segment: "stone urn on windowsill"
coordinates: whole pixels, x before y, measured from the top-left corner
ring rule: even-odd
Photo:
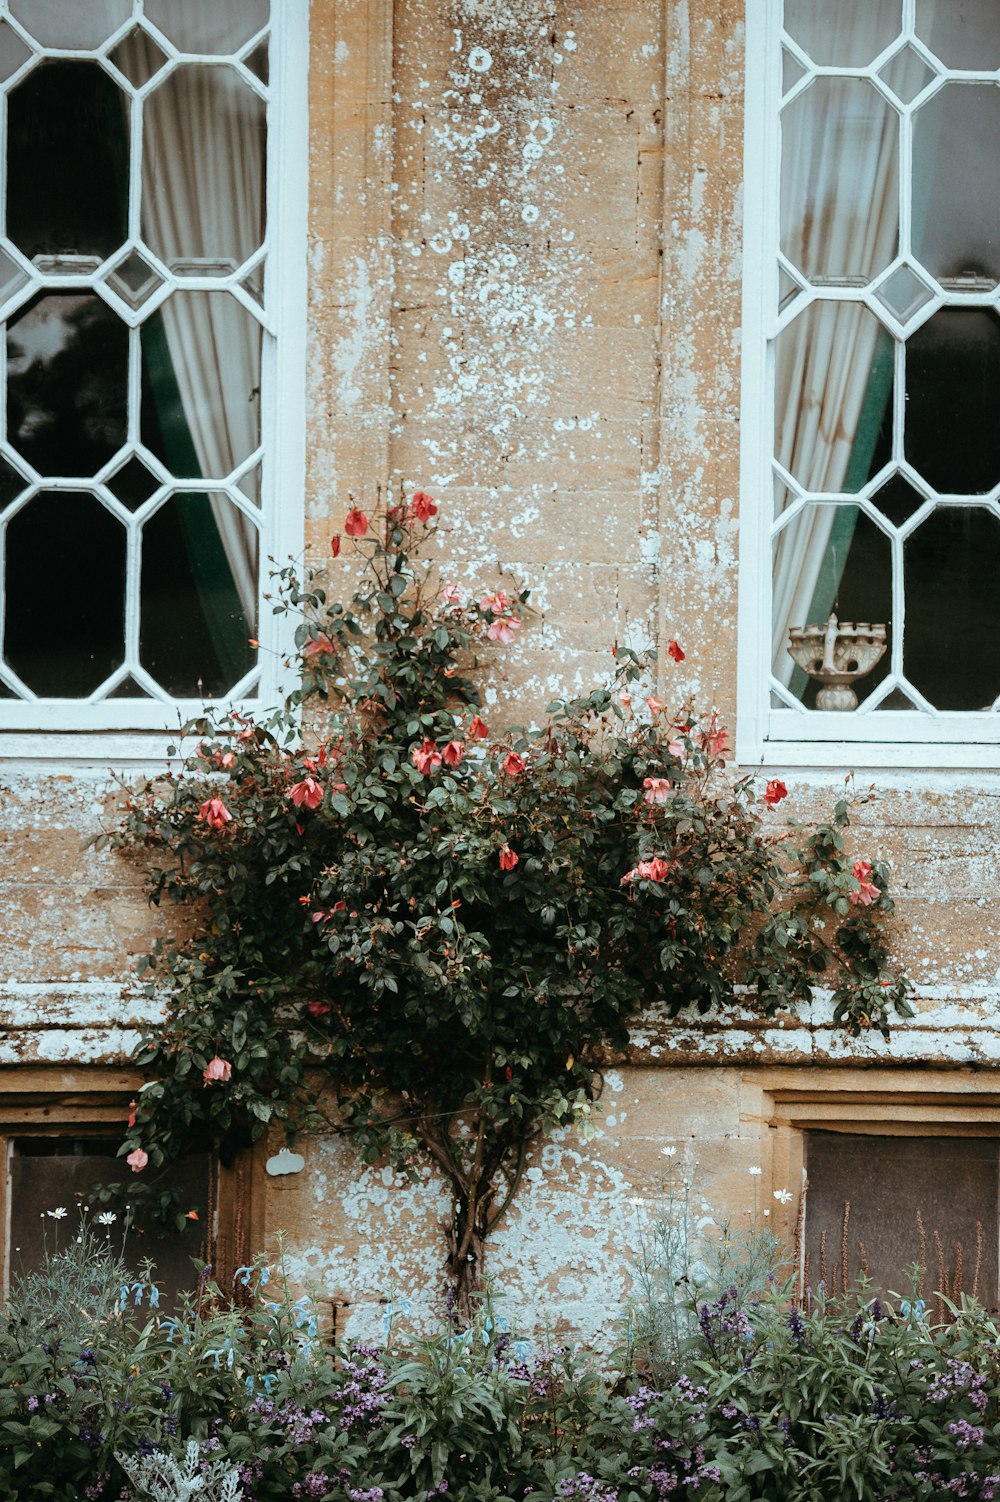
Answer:
[[[788,652],[799,667],[820,685],[816,708],[825,711],[850,711],[858,708],[858,698],[853,686],[854,681],[870,673],[886,651],[886,626],[882,624],[839,622],[835,614],[831,613],[824,627],[812,625],[790,629]]]

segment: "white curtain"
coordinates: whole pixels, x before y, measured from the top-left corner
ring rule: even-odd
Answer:
[[[868,279],[886,266],[896,254],[899,219],[898,117],[867,82],[828,78],[815,82],[784,117],[782,140],[782,243],[786,254],[814,285]],[[860,304],[820,300],[781,333],[776,348],[776,457],[807,491],[836,492],[842,489],[856,441],[879,335],[878,321]],[[772,667],[776,679],[788,685],[794,666],[786,650],[789,628],[806,624],[837,514],[831,506],[811,506],[778,534],[773,564]],[[856,3],[823,13],[832,29],[841,33],[838,50],[873,57],[880,47],[875,9]]]
[[[230,67],[183,64],[146,98],[143,124],[142,231],[147,243],[173,269],[192,273],[229,270],[241,264],[261,243],[264,217],[264,105]],[[164,302],[162,313],[172,366],[201,474],[207,480],[221,480],[258,447],[261,328],[257,321],[227,292],[184,292],[183,287]],[[257,619],[256,528],[230,501],[212,497],[213,513],[248,626]],[[150,74],[154,60],[148,44],[136,35],[128,42],[135,68]],[[237,16],[242,0],[211,0],[216,24],[223,9]]]

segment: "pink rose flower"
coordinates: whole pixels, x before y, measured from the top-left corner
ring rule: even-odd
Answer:
[[[311,810],[316,808],[322,803],[324,795],[322,787],[312,776],[308,776],[291,787],[287,795],[296,807],[304,806]]]
[[[199,808],[199,817],[214,829],[223,829],[232,819],[232,815],[221,799],[213,798],[204,802]]]
[[[134,1173],[142,1172],[148,1162],[148,1155],[142,1148],[137,1148],[127,1156],[126,1161]]]
[[[520,620],[512,616],[502,617],[498,616],[491,624],[487,630],[486,634],[488,638],[506,645],[514,641],[516,632],[521,626]]]
[[[510,602],[508,596],[502,591],[485,594],[480,603],[480,609],[485,612],[489,612],[495,615],[501,615],[508,610]]]
[[[763,797],[766,804],[773,806],[781,802],[788,794],[788,789],[782,780],[773,779],[767,782]]]
[[[345,519],[344,530],[347,535],[353,537],[363,536],[367,532],[369,524],[366,515],[358,508],[354,507],[348,513]]]
[[[422,744],[419,748],[414,747],[411,753],[411,758],[420,773],[425,776],[431,775],[442,765],[442,756],[435,742],[426,737]]]
[[[457,766],[461,761],[464,755],[465,747],[463,742],[454,738],[445,747],[443,753],[443,760],[446,766]]]
[[[668,779],[660,777],[646,777],[642,783],[645,790],[644,799],[650,805],[666,803],[671,789],[671,784]]]
[[[429,495],[422,491],[416,491],[409,502],[409,517],[426,524],[438,511],[437,505]]]
[[[499,861],[500,869],[504,871],[509,871],[514,869],[519,862],[519,857],[506,843],[499,854]]]
[[[655,857],[649,861],[641,861],[621,878],[621,884],[636,880],[649,880],[659,883],[665,880],[670,870],[669,862],[660,857]]]
[[[526,764],[523,758],[516,752],[510,751],[503,760],[502,765],[503,770],[508,776],[515,777],[521,775],[525,770]]]
[[[228,1083],[232,1073],[232,1064],[228,1061],[217,1056],[209,1061],[209,1063],[203,1071],[203,1079],[206,1084],[215,1082]]]
[[[859,860],[852,865],[852,874],[859,884],[859,889],[850,891],[849,898],[852,905],[871,906],[881,894],[881,889],[871,882],[872,868],[871,861]]]

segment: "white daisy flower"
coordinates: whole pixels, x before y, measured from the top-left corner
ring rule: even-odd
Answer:
[[[46,1214],[49,1218],[53,1218],[59,1220],[66,1218],[68,1212],[65,1207],[60,1207],[47,1211]]]
[[[748,1170],[751,1177],[760,1177],[762,1174],[762,1168],[757,1165],[751,1165]]]
[[[773,1198],[784,1206],[792,1202],[793,1196],[791,1192],[786,1189],[781,1189],[773,1192]]]
[[[107,1226],[116,1222],[117,1216],[114,1212],[106,1211],[99,1214],[96,1218],[98,1224]]]

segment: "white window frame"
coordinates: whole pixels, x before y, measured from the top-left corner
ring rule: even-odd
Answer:
[[[259,686],[255,697],[238,706],[253,714],[281,700],[289,684],[283,666],[293,642],[288,618],[274,615],[262,597],[268,590],[268,560],[301,555],[304,531],[308,165],[309,0],[271,0],[266,197],[267,308],[261,320],[265,335],[262,345],[261,385],[267,396],[261,411],[262,500],[259,551]],[[208,704],[228,705],[229,699],[60,701],[0,700],[0,758],[48,762],[69,760],[100,764],[163,761],[167,745],[185,720],[203,713]],[[53,56],[76,57],[76,51],[44,49]],[[131,20],[116,30],[115,36],[131,30]],[[196,289],[203,283],[189,277],[184,284]],[[7,13],[7,0],[0,0],[0,16]]]
[[[773,480],[774,374],[773,339],[777,332],[780,166],[781,34],[782,0],[746,0],[746,96],[744,153],[744,244],[742,319],[741,476],[736,759],[744,765],[997,768],[1000,764],[1000,713],[883,711],[823,712],[772,708],[770,679]],[[913,31],[915,0],[902,0],[904,28]],[[866,74],[867,70],[830,69],[836,73]],[[887,58],[899,43],[893,42],[883,55]]]

